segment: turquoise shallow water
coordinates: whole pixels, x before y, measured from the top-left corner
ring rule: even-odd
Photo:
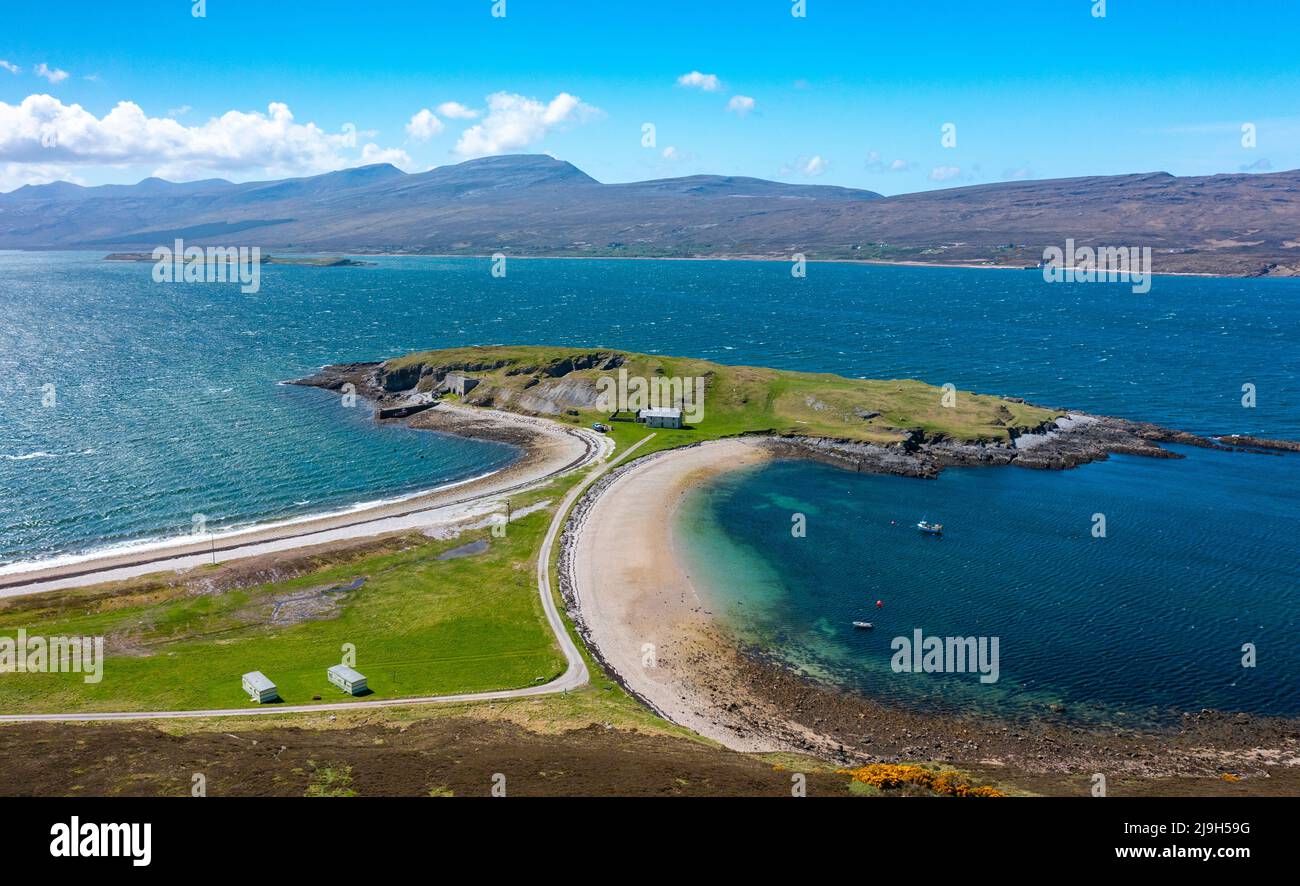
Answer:
[[[1300,565],[1296,558],[1300,519],[1295,497],[1300,459],[1179,449],[1185,461],[1118,457],[1064,473],[1002,468],[951,469],[934,481],[856,474],[815,463],[784,461],[727,475],[686,502],[676,527],[681,547],[715,614],[742,638],[833,682],[905,703],[1033,715],[1059,704],[1082,719],[1160,719],[1178,711],[1209,708],[1289,715],[1300,714]],[[919,627],[925,636],[999,637],[999,680],[985,685],[972,673],[896,673],[891,666],[893,637],[913,637]],[[946,524],[943,538],[924,536],[913,527],[923,515]],[[1258,667],[1242,668],[1242,644],[1256,644]],[[793,536],[792,515],[805,514],[807,535]],[[1106,516],[1106,538],[1091,535],[1096,513]],[[873,622],[870,632],[853,629],[854,619]]]
[[[1239,432],[1300,439],[1300,281],[1156,278],[1151,294],[1137,297],[1124,285],[1047,285],[1033,272],[811,264],[807,279],[793,279],[784,263],[563,260],[511,260],[506,278],[493,278],[488,259],[378,258],[367,268],[266,267],[260,293],[244,296],[235,285],[154,285],[149,264],[107,263],[96,253],[0,253],[0,563],[188,532],[196,512],[217,528],[325,511],[421,490],[501,467],[515,454],[504,447],[371,424],[367,410],[345,410],[329,393],[277,385],[330,362],[384,358],[420,348],[503,343],[603,346],[856,376],[913,378],[1208,432]],[[752,622],[777,654],[816,664],[848,685],[925,700],[962,699],[971,688],[951,681],[881,682],[877,647],[896,626],[1005,631],[1003,680],[974,698],[1013,707],[1063,699],[1076,706],[1110,703],[1136,708],[1207,705],[1296,713],[1295,499],[1297,460],[1193,452],[1181,463],[1120,459],[1065,474],[954,470],[935,483],[845,475],[812,465],[776,466],[737,480],[700,542],[734,557],[736,601],[769,600],[770,612]],[[887,623],[869,637],[842,634],[863,598],[887,595]],[[812,519],[802,548],[778,543],[794,504],[832,516]],[[926,511],[952,528],[937,545],[887,524],[913,522]],[[1242,674],[1225,666],[1245,640],[1260,644],[1260,669]],[[1111,538],[1095,543],[1085,534],[1094,511],[1108,513]],[[1257,408],[1241,407],[1241,386],[1257,388]],[[46,384],[56,385],[57,406],[40,405]]]

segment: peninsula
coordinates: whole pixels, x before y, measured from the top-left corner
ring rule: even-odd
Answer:
[[[975,778],[1038,792],[1071,791],[1054,773],[1102,768],[1131,775],[1143,784],[1212,776],[1224,759],[1246,761],[1284,787],[1296,777],[1286,760],[1294,727],[1290,722],[1202,711],[1174,732],[1095,733],[1046,719],[1013,734],[1002,721],[904,710],[824,686],[742,649],[709,615],[673,542],[676,509],[686,493],[726,471],[784,458],[812,458],[848,470],[926,479],[955,466],[1006,466],[1056,471],[1119,454],[1179,459],[1164,443],[1261,452],[1288,449],[1288,443],[1248,437],[1203,438],[1157,426],[907,380],[865,380],[597,348],[498,346],[426,351],[382,361],[331,365],[293,383],[371,400],[376,420],[515,445],[522,457],[498,474],[375,509],[255,528],[217,540],[184,538],[153,549],[0,577],[0,625],[34,625],[55,636],[73,625],[108,637],[108,662],[122,678],[95,688],[64,682],[38,696],[0,693],[1,719],[146,719],[274,713],[238,706],[238,687],[227,674],[270,661],[291,714],[490,702],[621,688],[656,715],[636,714],[632,722],[682,727],[740,753],[795,753],[836,766],[903,760],[938,760]],[[368,656],[393,663],[371,678],[371,699],[325,701],[311,694],[316,671],[297,662],[339,639],[364,641]],[[675,404],[608,404],[641,386],[678,393]],[[656,668],[642,664],[646,642],[658,649]],[[510,534],[486,531],[502,512]],[[862,723],[870,722],[874,744],[862,744]],[[452,653],[425,665],[431,647]],[[611,698],[609,711],[633,717]],[[193,608],[196,595],[214,602]]]

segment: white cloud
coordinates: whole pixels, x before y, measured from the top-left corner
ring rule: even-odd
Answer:
[[[695,161],[699,158],[694,152],[684,151],[674,146],[666,146],[661,153],[661,158],[669,163],[679,163]]]
[[[819,155],[815,155],[811,157],[802,157],[793,164],[783,167],[783,172],[788,173],[793,172],[806,177],[816,177],[821,175],[829,168],[829,162]]]
[[[752,97],[741,95],[733,95],[728,104],[727,110],[735,113],[744,118],[755,109],[755,101]]]
[[[690,73],[681,75],[677,79],[678,85],[690,88],[697,88],[709,92],[717,91],[722,88],[722,83],[715,74],[705,74],[693,69]]]
[[[903,159],[896,159],[887,163],[879,153],[873,150],[868,153],[865,165],[868,170],[874,172],[906,172],[911,170],[911,163]]]
[[[959,167],[949,166],[939,166],[934,168],[929,175],[930,180],[938,182],[947,181],[959,177],[962,171]]]
[[[414,164],[409,155],[403,149],[385,149],[374,143],[367,143],[363,148],[361,158],[362,165],[386,163],[408,170],[412,168]]]
[[[0,59],[0,68],[12,74],[17,74],[21,73],[21,68],[14,64],[13,64],[6,60]]]
[[[285,103],[270,103],[266,113],[229,111],[198,126],[187,126],[174,119],[148,117],[136,103],[122,101],[100,119],[78,104],[65,104],[52,96],[36,93],[14,106],[0,101],[0,162],[71,166],[104,165],[155,165],[154,174],[169,178],[195,178],[213,174],[248,173],[276,177],[319,173],[357,165],[358,159],[343,152],[355,146],[355,133],[327,134],[314,123],[298,124]]]
[[[571,124],[579,124],[602,112],[569,93],[561,93],[547,103],[515,93],[499,92],[487,97],[487,114],[482,122],[464,131],[455,146],[455,153],[467,158],[479,157],[515,151],[540,141],[551,130]]]
[[[444,123],[433,112],[426,108],[413,115],[405,128],[410,137],[419,141],[426,141],[441,133],[445,127]]]
[[[45,184],[57,181],[68,181],[83,185],[85,181],[74,174],[71,167],[55,164],[0,163],[0,192],[7,192],[28,184],[34,185]]]
[[[190,105],[186,104],[175,108],[170,109],[166,112],[168,117],[177,117],[182,116],[190,112],[192,109]]]
[[[478,111],[461,104],[459,102],[449,101],[439,105],[436,112],[443,117],[450,119],[476,119],[479,115]]]
[[[46,79],[52,84],[57,84],[67,79],[70,75],[66,71],[59,69],[52,69],[45,63],[43,62],[38,64],[34,70],[35,74]]]

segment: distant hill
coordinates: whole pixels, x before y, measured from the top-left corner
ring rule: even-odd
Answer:
[[[190,244],[258,245],[267,250],[544,255],[783,257],[799,252],[813,258],[1019,265],[1037,263],[1044,248],[1072,238],[1081,245],[1152,246],[1157,271],[1250,275],[1300,274],[1300,171],[1181,178],[1159,173],[989,184],[889,197],[850,188],[788,184],[743,177],[698,176],[604,185],[568,163],[541,154],[483,158],[411,175],[384,163],[304,178],[237,184],[217,179],[180,184],[152,178],[130,186],[83,187],[61,182],[0,194],[0,249],[147,249],[183,236]]]

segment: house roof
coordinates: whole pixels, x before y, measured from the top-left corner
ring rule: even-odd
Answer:
[[[340,664],[332,666],[328,669],[328,673],[335,675],[349,682],[358,682],[366,679],[364,676],[353,668]]]
[[[243,674],[243,680],[247,681],[252,688],[260,692],[263,691],[275,689],[275,685],[260,671],[255,671]]]

